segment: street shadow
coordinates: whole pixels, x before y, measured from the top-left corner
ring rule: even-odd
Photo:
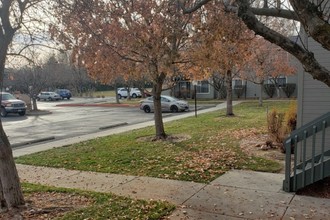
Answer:
[[[1,117],[1,121],[4,122],[11,121],[15,122],[16,121],[23,121],[28,119],[28,116],[27,115],[23,116],[20,116],[16,114],[9,114],[5,117]]]

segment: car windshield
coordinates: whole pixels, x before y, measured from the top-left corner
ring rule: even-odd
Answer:
[[[174,97],[164,96],[162,96],[172,102],[174,101],[178,101],[180,100]]]
[[[174,97],[166,96],[161,96],[162,101],[166,101],[167,100],[171,102],[176,101],[180,101],[180,100]],[[147,100],[153,101],[153,96],[149,97],[145,100]]]
[[[7,100],[16,99],[13,95],[8,93],[9,94],[4,94],[0,95],[2,96],[2,100]]]

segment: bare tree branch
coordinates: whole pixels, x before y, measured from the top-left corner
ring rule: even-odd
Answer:
[[[310,73],[313,78],[325,83],[326,85],[330,86],[330,71],[324,67],[320,65],[318,61],[315,59],[314,54],[306,50],[302,47],[288,38],[267,27],[260,22],[256,17],[252,11],[251,11],[247,1],[239,1],[245,4],[241,4],[239,13],[238,14],[243,20],[247,26],[257,34],[263,36],[267,40],[279,46],[293,55],[303,64],[305,71]]]
[[[251,10],[255,15],[268,16],[276,17],[281,18],[289,19],[299,21],[299,19],[295,12],[291,10],[280,9],[274,8],[251,8]]]
[[[301,23],[304,27],[305,31],[315,40],[321,44],[325,49],[330,50],[330,25],[324,18],[324,14],[322,13],[318,10],[318,6],[308,0],[290,0],[291,5],[293,6],[294,10],[298,12],[297,14]]]
[[[198,10],[204,5],[211,1],[212,0],[202,0],[196,1],[196,3],[192,6],[189,8],[186,7],[185,4],[186,1],[182,0],[178,0],[178,4],[181,9],[182,9],[184,13],[190,13],[194,12]]]

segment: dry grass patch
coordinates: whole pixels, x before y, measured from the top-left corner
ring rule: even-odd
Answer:
[[[80,195],[70,193],[52,192],[35,192],[25,196],[26,206],[21,208],[20,215],[24,220],[38,220],[53,219],[58,218],[64,216],[68,212],[69,212],[90,206],[94,201],[93,199]],[[0,219],[7,220],[20,219],[17,214],[11,213],[0,213]]]

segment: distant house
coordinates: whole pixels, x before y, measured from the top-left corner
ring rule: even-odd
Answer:
[[[233,90],[233,99],[254,99],[259,98],[260,94],[260,85],[238,78],[234,78],[232,82]],[[219,96],[219,92],[220,92],[220,97],[225,98],[225,92],[223,87],[222,91],[218,91],[214,88],[209,80],[203,80],[201,81],[197,81],[196,90],[196,95],[198,99],[215,99]],[[166,94],[174,96],[178,98],[194,98],[194,86],[192,81],[184,80],[177,83],[177,85],[170,90],[165,92]],[[294,84],[295,88],[292,94],[290,94],[290,97],[297,97],[297,75],[291,76],[285,76],[277,78],[276,80],[279,86],[280,97],[285,98],[287,97],[284,91],[288,84]],[[263,98],[274,98],[278,97],[276,91],[273,93],[272,97],[264,90],[262,94],[261,94]],[[273,85],[273,81],[269,79],[265,81],[265,84],[269,84]]]

